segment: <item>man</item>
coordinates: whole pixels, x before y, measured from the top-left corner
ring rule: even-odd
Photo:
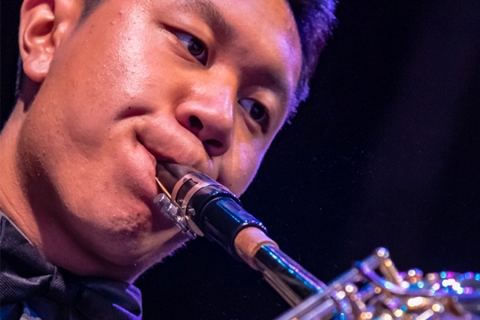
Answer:
[[[190,166],[207,174],[240,195],[250,183],[272,139],[306,94],[308,81],[333,20],[333,4],[327,1],[290,3],[280,0],[216,1],[42,0],[25,0],[21,10],[19,45],[23,69],[16,105],[0,136],[0,192],[2,267],[1,280],[2,317],[20,318],[21,314],[44,319],[130,319],[142,317],[138,290],[130,284],[143,272],[182,245],[188,239],[154,207],[153,198],[160,192],[155,181],[155,168],[158,161],[172,162]]]

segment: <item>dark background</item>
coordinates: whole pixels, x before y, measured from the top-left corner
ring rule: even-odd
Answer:
[[[301,107],[292,124],[282,129],[266,156],[256,180],[242,198],[245,207],[264,222],[283,250],[323,281],[328,282],[348,269],[353,261],[366,257],[378,246],[387,246],[398,269],[420,268],[426,271],[480,271],[480,162],[480,0],[420,0],[385,1],[344,0],[339,3],[337,13],[339,24],[327,49],[323,52],[308,102]],[[234,260],[215,245],[200,238],[142,276],[137,282],[143,293],[145,319],[270,319],[289,308],[262,279],[260,275]],[[17,51],[16,42],[18,1],[1,1],[1,115],[4,122],[12,106]]]

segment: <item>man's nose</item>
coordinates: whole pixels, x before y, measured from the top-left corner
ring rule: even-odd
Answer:
[[[235,85],[226,83],[219,84],[205,83],[209,85],[194,88],[187,94],[187,98],[177,106],[175,113],[177,121],[195,135],[203,144],[205,149],[210,157],[222,155],[229,149],[232,143],[233,135],[235,105],[236,103],[236,90]]]

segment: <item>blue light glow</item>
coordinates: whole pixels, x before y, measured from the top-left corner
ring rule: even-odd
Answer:
[[[386,281],[385,283],[385,287],[388,289],[393,289],[394,287],[394,285],[390,282]]]

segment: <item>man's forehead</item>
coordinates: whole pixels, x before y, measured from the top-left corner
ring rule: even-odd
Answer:
[[[220,12],[216,4],[211,1],[207,0],[183,0],[179,1],[174,1],[173,5],[182,11],[193,13],[201,16],[212,28],[216,36],[222,39],[227,40],[233,40],[237,37],[237,33],[235,29],[226,21],[224,17]]]

